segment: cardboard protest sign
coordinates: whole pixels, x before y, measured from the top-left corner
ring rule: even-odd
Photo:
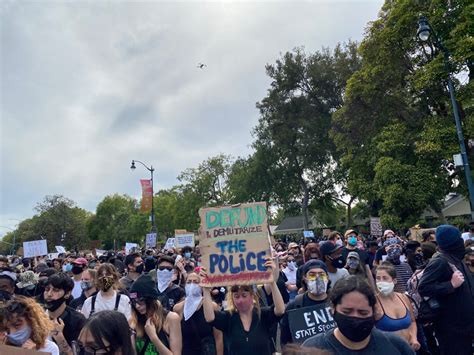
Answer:
[[[146,235],[146,240],[145,247],[148,248],[152,248],[156,247],[156,243],[157,235],[156,233],[150,233]]]
[[[138,248],[138,244],[136,243],[129,243],[127,242],[125,246],[125,254],[127,255],[134,251],[133,249],[134,249]]]
[[[258,202],[238,205],[209,208],[201,208],[199,212],[201,220],[200,237],[201,264],[207,269],[207,277],[200,282],[207,287],[212,286],[220,286],[265,283],[271,282],[272,274],[264,265],[267,257],[271,257],[270,244],[268,236],[268,226],[266,202]]]
[[[59,253],[66,253],[66,251],[64,247],[62,246],[55,246],[56,251]]]
[[[370,217],[370,234],[373,236],[382,236],[383,234],[383,228],[379,217]]]
[[[175,244],[177,248],[182,248],[186,246],[194,247],[195,243],[194,238],[194,234],[182,234],[178,235],[175,235]]]
[[[435,233],[435,228],[428,229],[424,229],[415,227],[411,227],[413,228],[410,228],[410,235],[409,239],[412,240],[416,240],[420,242],[424,239],[422,239],[422,234],[426,231],[431,231],[429,232]]]
[[[165,250],[172,249],[170,248],[175,248],[175,238],[168,238],[164,247]]]
[[[324,333],[336,327],[336,324],[331,314],[329,305],[325,304],[320,304],[313,306],[293,309],[288,311],[288,320],[293,341],[300,344],[310,337],[311,337],[320,333]]]
[[[50,354],[51,355],[51,352],[42,352],[35,350],[31,350],[18,347],[0,344],[0,354],[5,355],[46,355]]]
[[[35,241],[23,242],[23,251],[24,257],[32,257],[46,255],[48,254],[47,244],[47,240],[37,240]]]

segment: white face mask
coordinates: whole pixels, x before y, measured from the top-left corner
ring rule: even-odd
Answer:
[[[159,292],[164,292],[169,285],[171,281],[173,275],[173,271],[171,270],[172,271],[166,269],[162,270],[158,270],[157,273],[157,278],[158,288]]]
[[[338,246],[343,246],[343,243],[341,239],[337,239],[335,244]]]
[[[183,310],[184,320],[187,321],[196,311],[199,307],[202,299],[202,290],[200,286],[196,284],[192,283],[190,284],[186,284],[185,287],[186,296]]]
[[[392,282],[385,282],[379,281],[381,282],[377,282],[376,285],[379,291],[384,295],[388,295],[393,292],[394,288],[394,283]]]
[[[288,262],[287,266],[289,270],[294,271],[296,269],[296,265],[295,261],[292,261]]]

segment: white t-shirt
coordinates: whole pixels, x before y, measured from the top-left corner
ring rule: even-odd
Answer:
[[[80,297],[82,293],[81,283],[82,282],[73,280],[74,282],[74,287],[72,291],[72,295],[74,299],[78,298]]]
[[[114,290],[114,296],[108,299],[104,299],[101,291],[97,294],[94,313],[105,310],[114,310],[117,294]],[[122,294],[120,300],[118,308],[118,312],[123,313],[128,320],[130,320],[131,314],[131,309],[130,300],[128,296]],[[87,318],[89,318],[91,309],[92,298],[93,296],[86,299],[82,307],[81,313]]]
[[[329,279],[331,282],[331,287],[334,287],[335,283],[340,279],[350,276],[350,275],[347,269],[343,268],[338,268],[335,273],[328,272]]]
[[[287,267],[282,270],[283,272],[286,276],[288,280],[288,283],[296,285],[296,278],[297,268],[296,268],[293,270],[291,270]]]
[[[58,355],[60,354],[58,346],[52,341],[48,339],[47,339],[44,347],[39,349],[38,351],[47,353],[48,352],[52,354],[50,355]]]

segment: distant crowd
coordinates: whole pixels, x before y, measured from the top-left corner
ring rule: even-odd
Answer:
[[[366,238],[351,228],[343,233],[335,231],[325,238],[304,238],[304,242],[276,242],[272,247],[272,257],[267,258],[265,265],[272,273],[272,282],[261,285],[240,285],[205,287],[201,281],[209,272],[202,266],[199,246],[181,248],[132,250],[127,256],[124,252],[109,251],[99,256],[92,253],[65,253],[51,260],[47,257],[25,258],[0,255],[0,346],[10,346],[57,354],[93,354],[136,355],[171,354],[197,355],[341,354],[447,354],[472,355],[474,351],[474,222],[467,233],[461,233],[455,226],[445,225],[424,232],[421,240],[412,240],[386,229],[379,238]],[[325,326],[316,330],[313,326],[324,318]],[[303,314],[302,322],[298,322],[297,314]],[[323,309],[320,318],[316,313]]]

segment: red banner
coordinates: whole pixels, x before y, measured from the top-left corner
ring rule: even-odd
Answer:
[[[141,212],[151,212],[153,194],[153,190],[151,182],[151,180],[145,179],[141,179],[140,181],[142,188]]]

